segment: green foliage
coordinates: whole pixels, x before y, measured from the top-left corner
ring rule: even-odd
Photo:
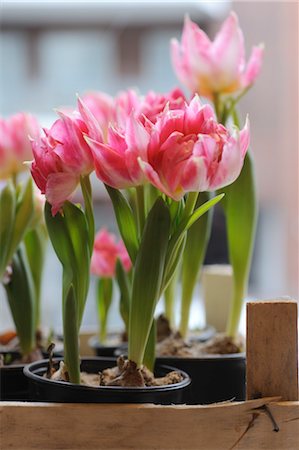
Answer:
[[[34,285],[24,245],[22,243],[13,256],[11,268],[12,268],[12,275],[10,281],[4,285],[19,340],[21,349],[23,355],[26,355],[35,349],[35,328],[36,301]]]
[[[34,206],[32,182],[30,178],[24,187],[19,186],[15,188],[10,180],[0,194],[0,280],[2,280],[3,275],[7,267],[10,263],[29,226],[34,214]]]
[[[86,301],[89,285],[90,249],[89,225],[85,215],[81,208],[67,201],[63,207],[63,215],[59,213],[53,217],[51,213],[51,206],[47,202],[45,206],[45,218],[48,231],[53,247],[63,267],[63,322],[65,342],[65,358],[67,362],[68,369],[72,377],[70,380],[76,384],[79,377],[78,372],[78,363],[79,359],[78,346],[78,336]],[[73,331],[68,335],[70,329]],[[75,324],[69,324],[70,321]]]
[[[199,275],[205,255],[207,246],[210,236],[212,220],[212,209],[209,209],[203,217],[192,225],[187,234],[186,245],[183,253],[182,272],[182,288],[181,307],[180,328],[179,328],[181,335],[185,337],[188,330],[189,317],[191,304],[195,286],[198,279]],[[196,208],[208,201],[210,197],[210,193],[201,193],[197,199]]]
[[[113,290],[113,280],[110,278],[99,278],[97,284],[97,306],[98,318],[100,326],[100,335],[99,333],[100,342],[103,343],[106,341],[107,333],[107,322],[108,314],[112,302]]]
[[[24,240],[29,265],[33,280],[35,291],[35,321],[36,329],[39,325],[40,319],[40,311],[41,291],[42,277],[44,265],[46,248],[47,242],[47,233],[44,224],[39,224],[36,228],[29,230],[26,234]]]
[[[157,330],[156,321],[154,318],[153,320],[146,346],[143,361],[143,363],[149,370],[153,372],[154,371],[155,359],[156,348]]]
[[[155,308],[160,295],[163,272],[165,262],[170,226],[170,217],[168,208],[160,196],[156,201],[148,215],[145,225],[141,241],[134,268],[129,328],[129,359],[134,360],[139,367],[142,364],[146,345],[151,329]]]
[[[138,249],[138,236],[137,227],[134,219],[134,215],[131,207],[126,199],[120,191],[106,185],[105,186],[113,204],[116,219],[120,233],[132,262],[135,261]]]
[[[170,240],[167,252],[164,274],[164,282],[163,284],[165,288],[171,279],[173,275],[174,271],[176,267],[175,261],[178,261],[179,257],[182,253],[183,249],[183,242],[186,237],[186,233],[193,224],[204,214],[213,206],[219,202],[223,198],[224,194],[219,194],[195,209],[196,210],[186,217],[183,217],[181,221],[178,225]]]
[[[121,316],[124,322],[127,334],[129,333],[129,325],[130,303],[130,299],[131,291],[130,280],[128,274],[126,273],[120,260],[118,258],[116,265],[116,277],[120,292],[120,298],[119,307]]]
[[[257,214],[257,205],[254,174],[253,164],[250,153],[247,153],[242,171],[238,179],[232,184],[223,190],[226,194],[223,204],[226,220],[229,255],[230,262],[233,268],[234,280],[234,296],[232,301],[227,329],[227,335],[234,336],[237,334],[244,297],[246,293],[252,257],[253,246],[255,237]]]

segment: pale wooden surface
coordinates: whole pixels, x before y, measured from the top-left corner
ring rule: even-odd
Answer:
[[[247,359],[246,363],[247,369],[247,398],[250,399],[269,396],[278,395],[284,400],[298,400],[298,358],[297,305],[296,301],[278,300],[263,302],[251,302],[247,303],[247,336],[246,353]]]
[[[136,449],[140,450],[148,449],[221,450],[257,450],[261,449],[276,450],[297,450],[299,441],[299,402],[288,402],[282,403],[270,401],[276,399],[260,399],[239,403],[228,403],[203,406],[167,406],[116,404],[71,404],[23,403],[3,402],[0,407],[1,415],[1,449],[22,450],[65,450],[84,449],[88,450],[103,449]],[[273,424],[262,407],[267,404],[279,428],[279,432],[273,432]]]

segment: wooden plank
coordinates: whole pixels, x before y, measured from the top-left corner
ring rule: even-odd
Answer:
[[[23,403],[3,402],[0,407],[1,415],[1,448],[15,450],[52,450],[62,449],[66,450],[83,449],[93,450],[98,449],[150,449],[223,450],[255,450],[259,449],[284,450],[294,450],[298,448],[299,436],[299,402],[276,403],[271,399],[259,399],[237,403],[226,403],[203,406],[168,406],[117,404],[71,404]],[[279,432],[273,432],[273,424],[264,408],[264,404],[270,410],[279,428]]]
[[[297,305],[296,301],[278,300],[262,302],[251,302],[247,303],[247,342],[246,346],[247,364],[247,398],[249,399],[278,395],[284,400],[298,400],[298,356]]]

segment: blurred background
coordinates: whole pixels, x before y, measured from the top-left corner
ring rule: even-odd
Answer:
[[[255,86],[241,102],[240,107],[244,117],[249,112],[251,124],[251,142],[256,164],[260,214],[248,298],[271,298],[287,295],[298,299],[298,4],[294,2],[214,2],[128,1],[114,2],[12,1],[2,0],[1,8],[0,55],[1,72],[0,87],[0,106],[2,115],[7,116],[18,111],[29,111],[36,114],[43,126],[49,126],[55,119],[54,108],[75,105],[76,93],[81,94],[89,90],[102,90],[112,95],[128,87],[137,87],[142,94],[151,89],[164,92],[179,84],[172,70],[169,51],[169,42],[172,37],[180,37],[186,12],[212,37],[231,9],[237,12],[245,38],[247,58],[252,45],[264,42],[266,50],[262,72]],[[59,263],[49,245],[44,285],[42,321],[57,330],[61,329],[61,275]],[[213,237],[207,257],[207,263],[226,263],[227,259],[223,217],[217,209]],[[104,224],[111,230],[116,230],[112,209],[99,182],[94,181],[97,229]],[[96,326],[94,287],[93,279],[83,322],[83,327]],[[4,291],[0,290],[0,330],[10,327],[12,323],[5,300]],[[120,322],[115,305],[110,318],[111,327],[116,328]],[[194,325],[203,322],[198,302],[195,306]]]

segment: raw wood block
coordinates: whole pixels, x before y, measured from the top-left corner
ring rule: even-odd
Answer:
[[[247,342],[246,346],[247,360],[247,398],[250,399],[267,396],[279,395],[284,400],[298,400],[298,358],[297,303],[294,301],[282,300],[272,300],[274,301],[252,302],[247,302]]]
[[[253,450],[263,449],[272,450],[298,450],[299,434],[299,402],[276,403],[270,398],[237,403],[226,403],[202,406],[173,406],[114,404],[69,404],[25,403],[0,403],[1,423],[1,450],[80,450],[110,449],[119,450],[127,449],[150,450]],[[265,409],[265,405],[272,415],[280,432],[273,432],[274,425]]]

